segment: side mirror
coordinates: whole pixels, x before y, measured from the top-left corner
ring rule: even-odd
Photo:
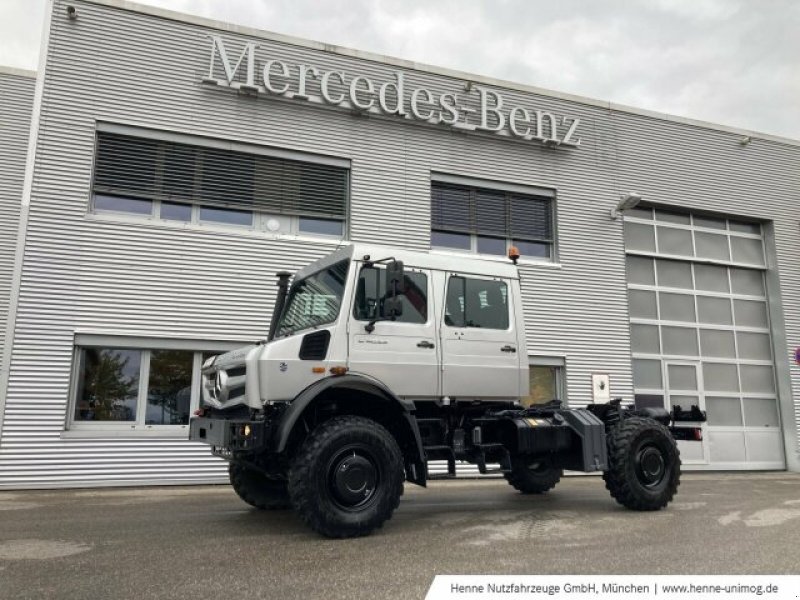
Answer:
[[[403,312],[403,306],[400,297],[394,296],[396,297],[389,297],[385,300],[384,305],[384,316],[393,320],[397,317],[401,316]]]
[[[394,297],[399,294],[403,294],[405,290],[404,262],[395,260],[387,264],[386,271],[386,282],[385,297],[387,298]]]

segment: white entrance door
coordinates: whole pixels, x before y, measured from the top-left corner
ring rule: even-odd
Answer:
[[[705,410],[705,400],[703,391],[701,366],[699,362],[689,361],[664,361],[665,374],[666,408],[671,411],[673,407],[678,406],[688,411],[692,405],[697,405],[701,410]],[[681,459],[684,464],[708,464],[708,450],[705,433],[705,424],[703,424],[704,437],[703,441],[678,441],[678,445],[681,455]],[[697,427],[698,423],[686,423],[687,426]]]

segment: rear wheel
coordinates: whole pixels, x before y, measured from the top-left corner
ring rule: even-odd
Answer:
[[[524,457],[520,456],[512,458],[512,471],[504,475],[508,483],[523,494],[541,494],[553,488],[560,480],[563,475],[563,470],[554,466],[550,457]]]
[[[622,421],[611,429],[607,435],[609,467],[603,476],[606,483],[606,487],[617,502],[630,509],[646,511],[658,510],[666,506],[673,499],[680,481],[680,468],[681,464],[677,445],[669,431],[665,426],[649,418],[631,417]]]
[[[234,490],[240,498],[252,506],[262,510],[277,510],[290,508],[290,504],[286,481],[281,481],[269,479],[262,473],[256,470],[237,463],[230,463],[229,468],[230,481]]]
[[[381,425],[369,419],[355,416],[340,416],[325,422],[311,432],[296,454],[289,473],[289,492],[292,503],[303,521],[316,531],[328,537],[341,538],[368,535],[390,518],[397,507],[403,490],[404,471],[402,454],[393,436]]]

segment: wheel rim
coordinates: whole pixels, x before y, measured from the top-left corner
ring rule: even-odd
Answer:
[[[327,470],[327,477],[328,489],[333,500],[339,507],[349,511],[363,510],[375,500],[380,480],[380,471],[377,466],[377,462],[373,455],[368,448],[361,446],[349,446],[335,453],[328,463]]]
[[[641,484],[648,488],[654,488],[659,486],[665,479],[667,472],[667,460],[662,450],[656,446],[647,444],[641,447],[635,454],[635,467],[637,478]]]

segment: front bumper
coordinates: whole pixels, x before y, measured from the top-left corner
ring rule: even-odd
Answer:
[[[221,456],[228,456],[237,452],[257,452],[263,450],[268,445],[268,429],[265,422],[242,419],[223,419],[204,417],[195,417],[190,420],[189,440],[209,444],[212,448],[212,452]]]

